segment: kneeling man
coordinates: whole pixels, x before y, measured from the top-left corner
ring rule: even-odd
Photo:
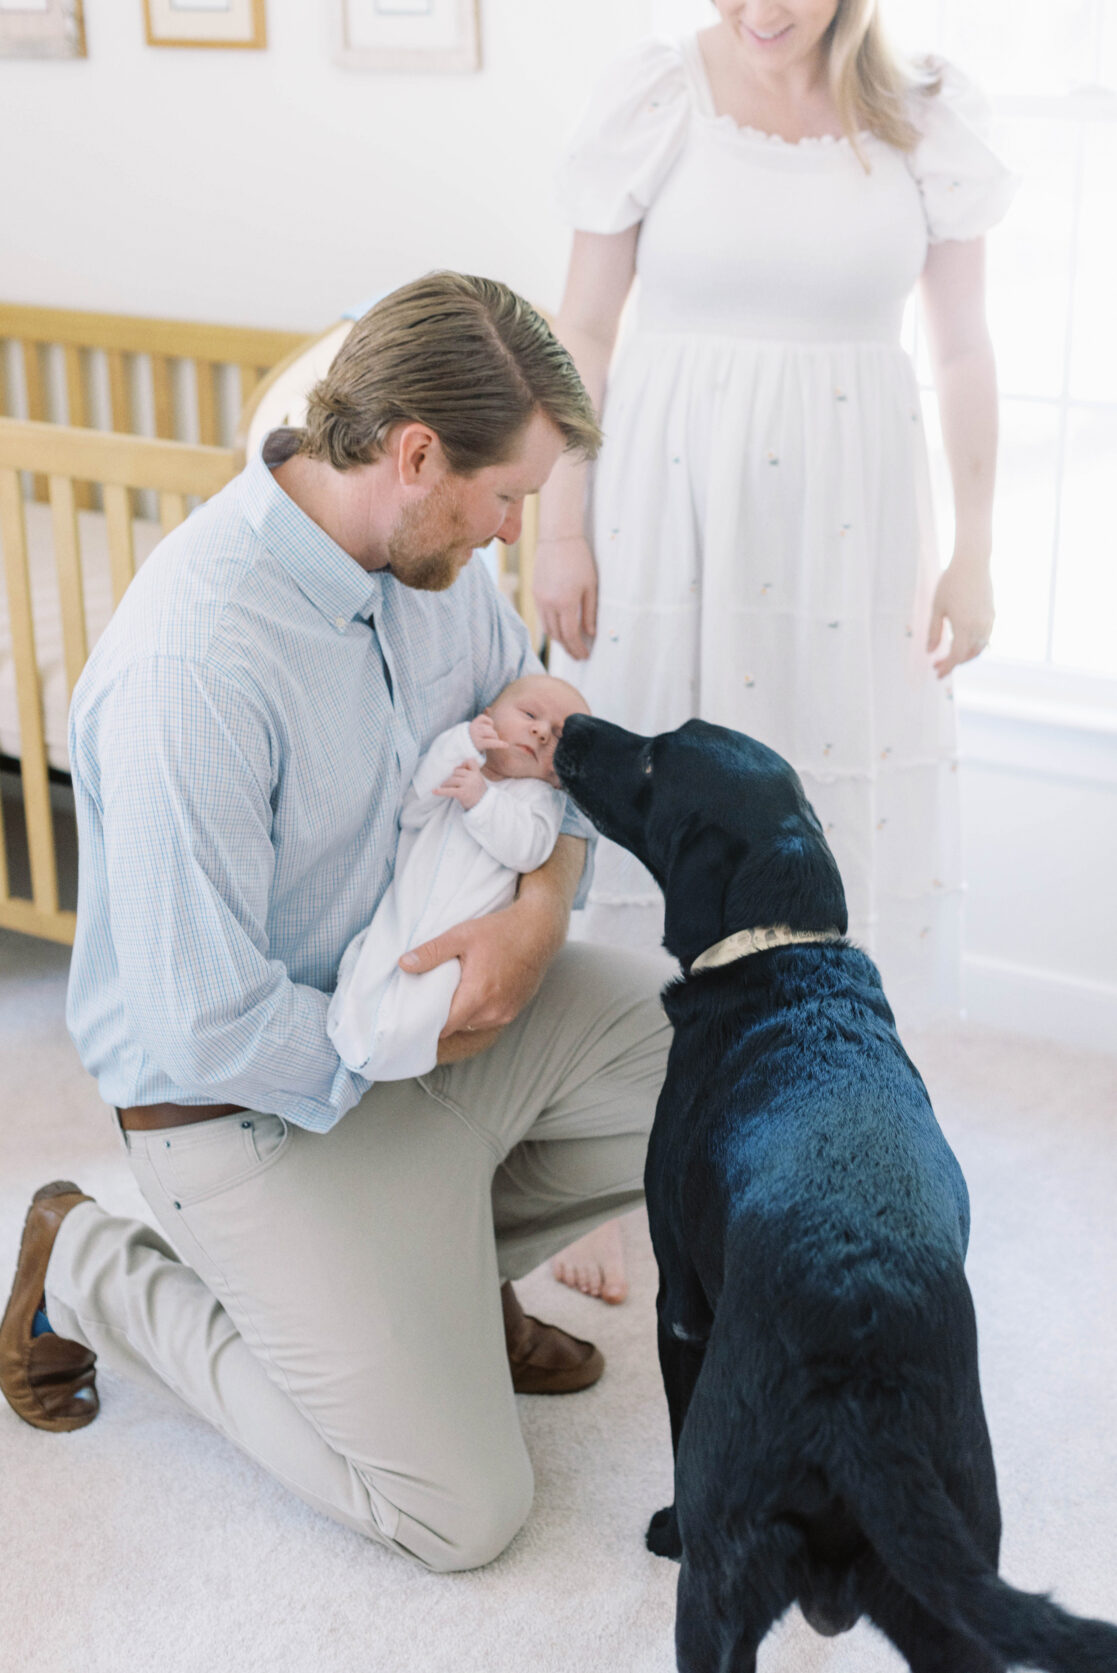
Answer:
[[[311,400],[305,429],[274,432],[243,473],[163,541],[141,570],[91,657],[73,697],[70,750],[81,846],[79,909],[68,1004],[71,1034],[117,1118],[136,1179],[162,1231],[108,1213],[67,1181],[42,1188],[31,1207],[0,1341],[0,1386],[19,1415],[42,1429],[77,1429],[97,1415],[94,1361],[168,1387],[319,1510],[439,1571],[471,1568],[497,1555],[526,1518],[533,1487],[513,1394],[585,1388],[603,1368],[596,1348],[523,1315],[509,1281],[640,1199],[645,1146],[668,1048],[654,965],[637,955],[563,941],[584,868],[588,827],[569,814],[553,853],[503,911],[461,925],[416,952],[416,972],[457,957],[463,969],[434,1070],[418,1079],[372,1085],[340,1060],[326,1032],[327,1008],[343,949],[371,916],[392,875],[401,802],[420,755],[441,731],[480,712],[515,677],[539,669],[524,629],[470,553],[491,539],[516,540],[524,497],[538,490],[565,449],[593,456],[601,436],[573,364],[537,314],[502,284],[443,272],[395,291],[358,322]]]

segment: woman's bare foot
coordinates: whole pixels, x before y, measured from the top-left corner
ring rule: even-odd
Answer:
[[[624,1302],[628,1293],[623,1238],[619,1221],[613,1220],[598,1227],[577,1240],[552,1259],[551,1270],[556,1280],[613,1305]]]

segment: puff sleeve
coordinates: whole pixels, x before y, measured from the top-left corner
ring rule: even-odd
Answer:
[[[931,243],[975,239],[997,223],[1008,209],[1020,181],[1001,161],[987,143],[988,105],[976,88],[951,64],[940,60],[936,66],[942,77],[938,94],[916,93],[911,114],[922,137],[907,161],[920,190]]]
[[[566,149],[557,180],[558,207],[563,219],[579,230],[604,233],[619,232],[641,220],[679,154],[690,118],[690,100],[680,47],[666,40],[649,40],[632,49],[610,66],[593,92],[590,102]]]

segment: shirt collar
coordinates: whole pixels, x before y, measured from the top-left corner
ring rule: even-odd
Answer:
[[[384,575],[366,571],[295,504],[276,482],[260,452],[250,459],[240,477],[240,498],[244,515],[270,553],[285,567],[307,599],[334,625],[341,620],[367,619],[379,606]]]

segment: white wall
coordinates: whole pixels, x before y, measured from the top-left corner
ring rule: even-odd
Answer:
[[[146,47],[140,0],[84,0],[89,58],[65,62],[0,60],[0,293],[5,299],[300,329],[325,325],[346,307],[424,270],[443,265],[498,275],[546,306],[557,302],[569,238],[552,211],[550,184],[563,139],[599,68],[623,46],[661,23],[662,0],[482,0],[483,68],[479,74],[397,77],[354,72],[335,67],[336,0],[267,0],[268,45],[264,52]]]
[[[968,1014],[975,1021],[1098,1050],[1117,1052],[1117,718],[1112,711],[1052,707],[1040,716],[1016,693],[997,693],[987,670],[979,682],[958,679],[966,895],[964,991]]]

